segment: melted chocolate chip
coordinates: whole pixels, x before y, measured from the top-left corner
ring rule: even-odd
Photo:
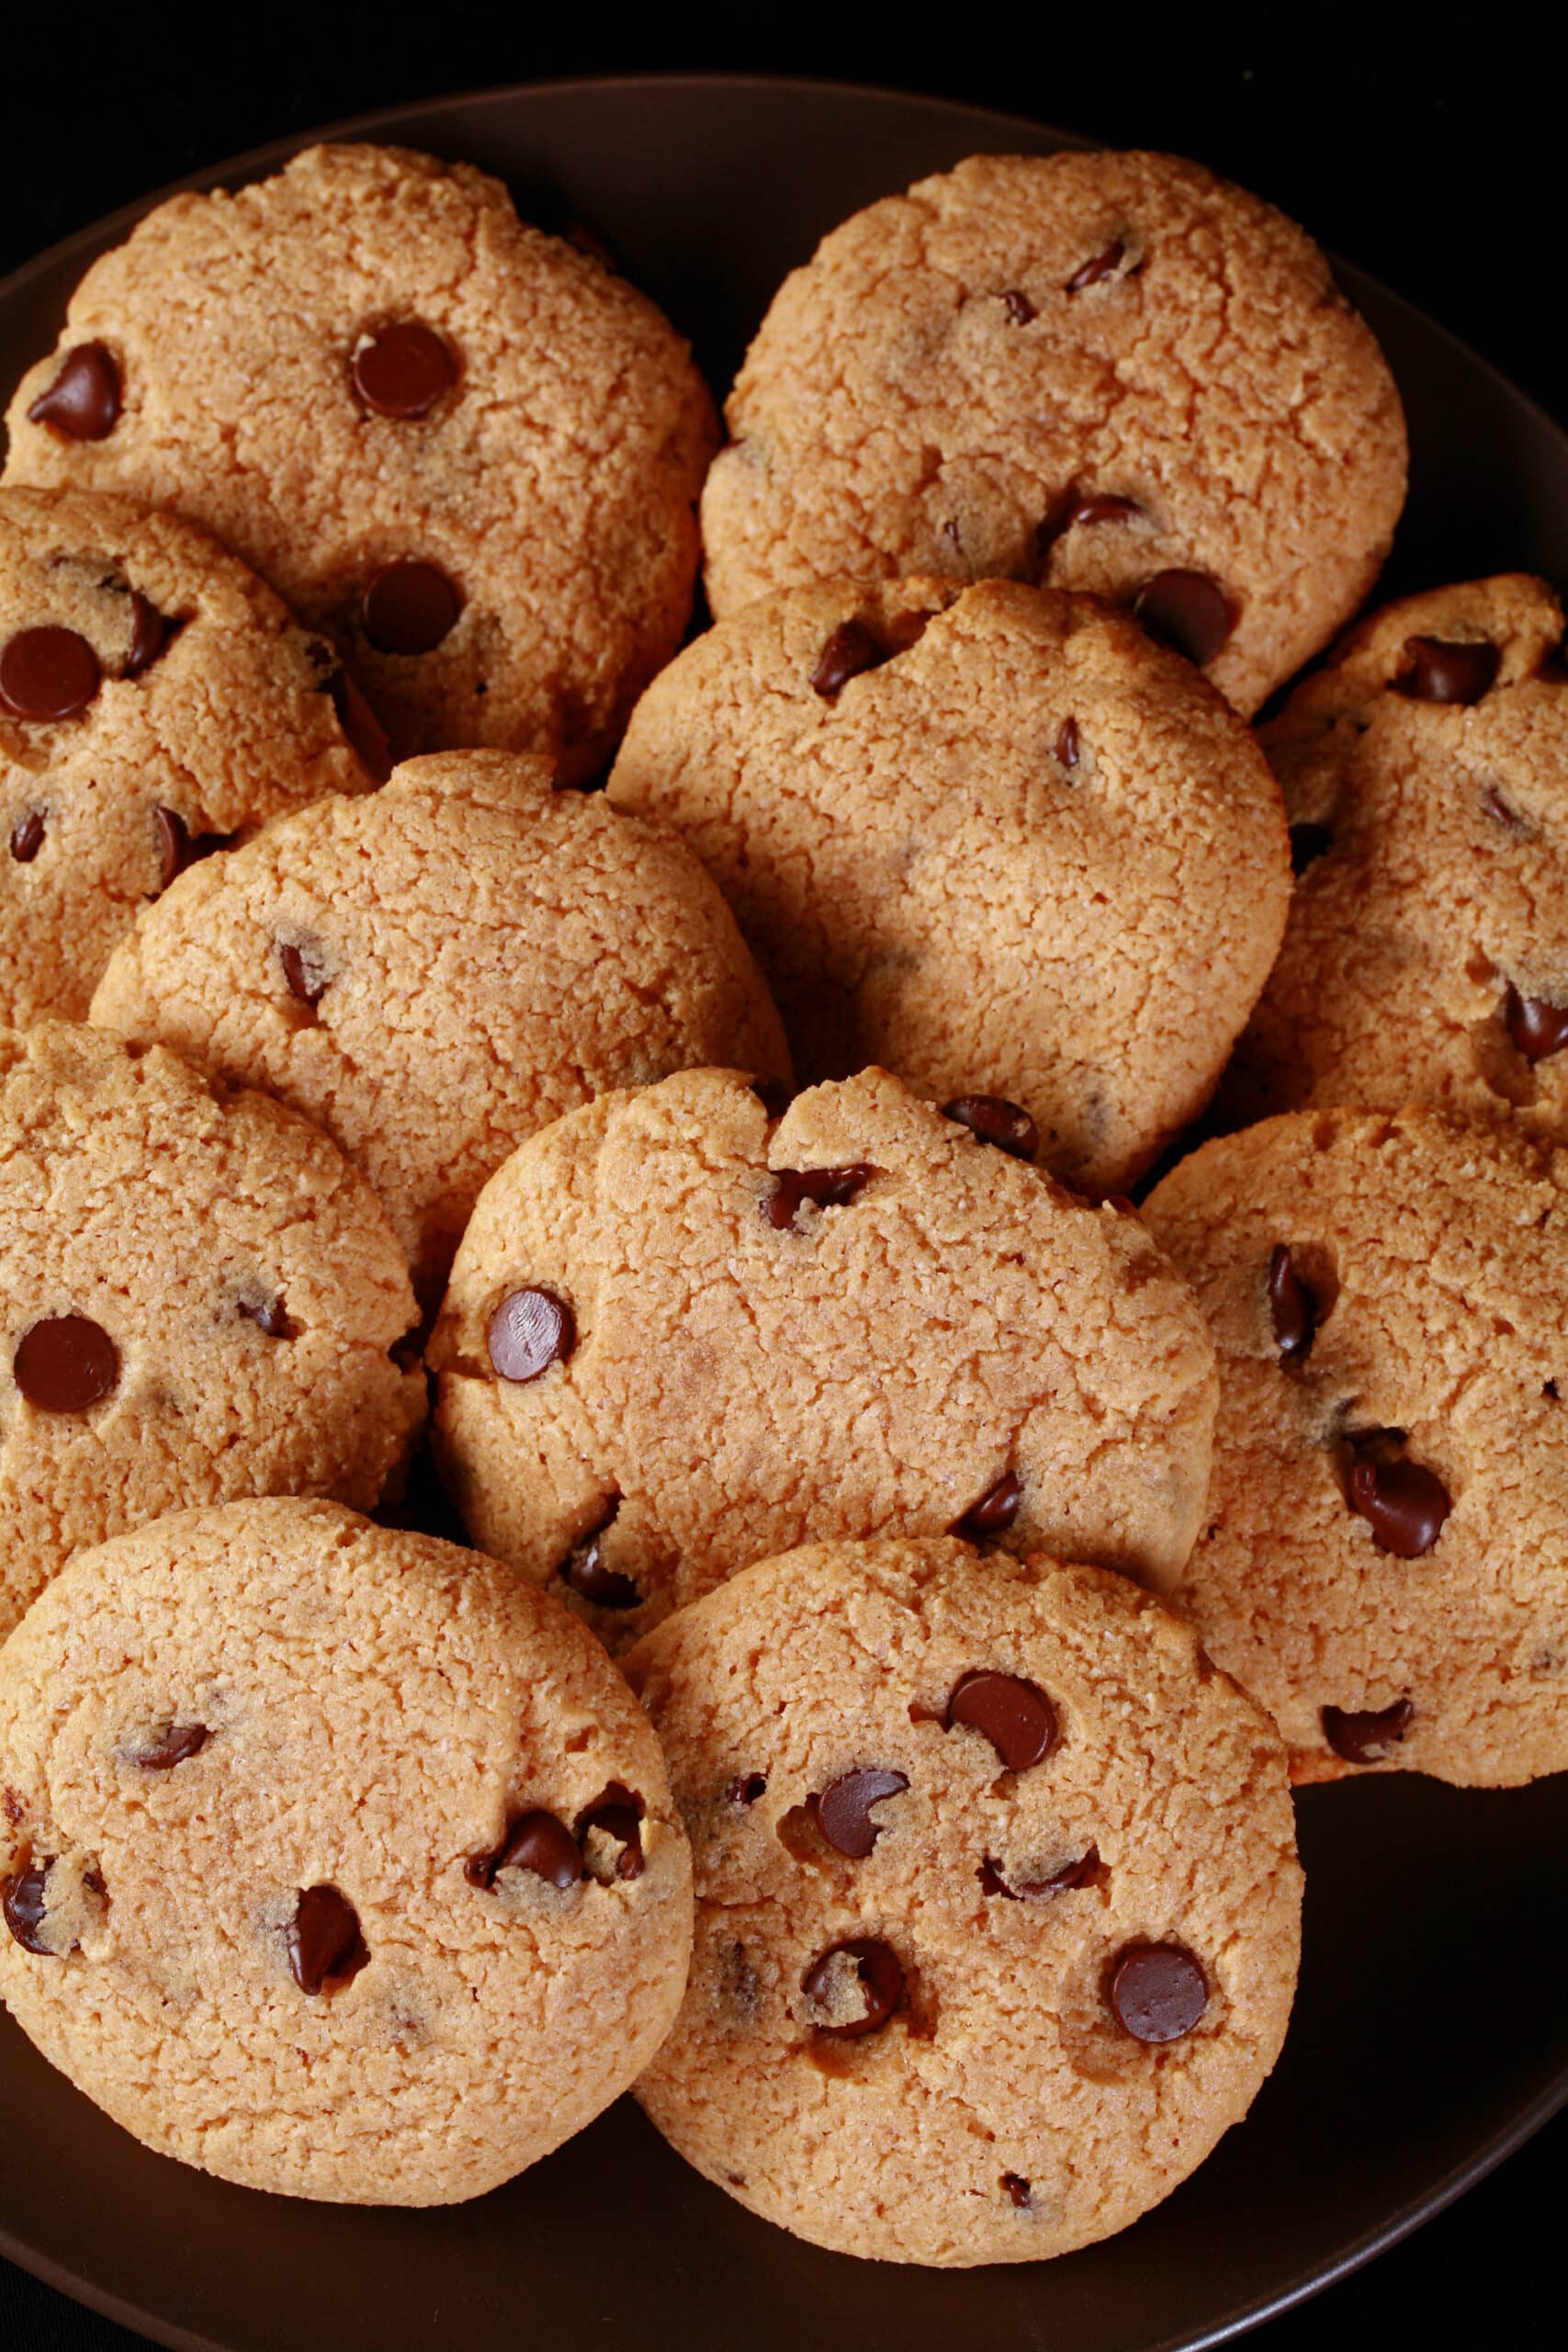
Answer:
[[[285,1340],[297,1336],[297,1328],[288,1314],[283,1295],[279,1292],[270,1299],[240,1299],[237,1303],[237,1313],[254,1322],[267,1337]]]
[[[492,1368],[501,1377],[517,1385],[536,1380],[554,1363],[567,1360],[575,1349],[577,1334],[571,1306],[552,1290],[541,1287],[525,1287],[508,1293],[491,1313],[487,1327],[487,1349]]]
[[[361,401],[377,413],[393,420],[416,420],[424,417],[457,380],[457,364],[451,350],[440,335],[419,322],[392,322],[378,331],[363,344],[353,360],[353,383]]]
[[[559,1571],[562,1579],[572,1590],[597,1606],[612,1610],[626,1610],[639,1605],[642,1597],[637,1584],[629,1577],[606,1566],[603,1559],[601,1539],[618,1513],[619,1497],[614,1499],[598,1525],[570,1549]]]
[[[1311,1348],[1316,1327],[1316,1302],[1311,1290],[1293,1270],[1292,1251],[1287,1245],[1276,1244],[1271,1252],[1267,1284],[1273,1331],[1282,1359],[1290,1364],[1303,1361]]]
[[[49,425],[67,438],[80,442],[100,441],[111,433],[121,413],[122,391],[119,367],[105,345],[93,341],[68,351],[51,384],[31,404],[27,412],[29,421]]]
[[[463,609],[463,599],[457,587],[440,568],[425,560],[403,559],[383,567],[367,584],[362,603],[362,624],[368,641],[380,651],[390,655],[415,656],[433,650],[449,634]]]
[[[1032,1160],[1038,1146],[1038,1131],[1031,1115],[1020,1106],[999,1096],[975,1094],[953,1099],[942,1105],[942,1115],[964,1126],[981,1139],[1021,1159]]]
[[[1404,650],[1406,667],[1393,682],[1394,690],[1413,699],[1448,705],[1469,706],[1480,701],[1495,682],[1500,663],[1500,649],[1487,641],[1448,641],[1422,636],[1407,638]]]
[[[1033,304],[1021,289],[1014,288],[1005,292],[1001,298],[1010,321],[1020,325],[1031,322],[1037,315]]]
[[[1133,613],[1149,633],[1201,667],[1213,659],[1229,638],[1235,624],[1235,611],[1224,592],[1209,575],[1188,570],[1167,570],[1148,580],[1133,599]]]
[[[1349,1473],[1348,1498],[1350,1510],[1367,1521],[1378,1548],[1400,1558],[1420,1557],[1434,1547],[1451,1508],[1451,1500],[1444,1483],[1431,1469],[1404,1458],[1379,1461],[1363,1457],[1354,1463]]]
[[[878,1170],[869,1164],[858,1163],[835,1169],[775,1171],[774,1190],[761,1201],[761,1215],[773,1228],[782,1231],[794,1227],[799,1208],[807,1202],[823,1208],[852,1204]]]
[[[871,1811],[876,1804],[908,1788],[908,1777],[896,1770],[874,1767],[851,1770],[831,1781],[818,1799],[818,1821],[823,1836],[838,1852],[856,1860],[870,1856],[883,1825],[872,1821]]]
[[[116,1344],[96,1321],[73,1314],[41,1320],[28,1329],[17,1346],[13,1362],[13,1374],[23,1396],[38,1409],[54,1413],[82,1413],[111,1393],[118,1382],[120,1358]]]
[[[1019,1513],[1024,1491],[1022,1480],[1011,1470],[1004,1473],[957,1521],[953,1532],[976,1542],[1003,1532],[1013,1524]]]
[[[1050,1749],[1056,1731],[1055,1712],[1045,1696],[1032,1681],[995,1670],[976,1669],[965,1673],[954,1687],[948,1702],[945,1721],[949,1729],[960,1724],[977,1730],[991,1743],[1006,1769],[1019,1772],[1040,1763]]]
[[[1160,2045],[1180,2039],[1196,2026],[1207,2007],[1208,1990],[1203,1970],[1189,1951],[1176,1944],[1137,1944],[1127,1947],[1113,1964],[1109,1989],[1110,2003],[1122,2029],[1142,2043]]]
[[[812,1965],[803,1979],[803,1989],[812,2001],[824,2006],[829,1998],[838,1972],[830,1965],[840,1953],[854,1959],[864,2002],[863,2016],[840,2023],[817,2022],[816,2030],[840,2039],[857,2039],[881,2029],[902,2004],[905,1989],[904,1969],[887,1944],[874,1939],[854,1939],[831,1948]]]
[[[755,1772],[737,1777],[729,1782],[727,1792],[728,1801],[735,1805],[749,1806],[758,1801],[766,1791],[767,1780],[764,1774]]]
[[[1504,1000],[1504,1017],[1508,1035],[1517,1051],[1532,1064],[1552,1057],[1568,1046],[1568,1007],[1553,1004],[1543,999],[1524,997],[1510,984]]]
[[[132,592],[132,634],[121,673],[122,678],[134,679],[144,673],[162,654],[181,626],[162,614],[141,592]]]
[[[340,666],[332,677],[327,687],[342,730],[368,774],[378,784],[387,780],[392,766],[389,736],[351,675]]]
[[[1100,254],[1083,264],[1066,283],[1066,289],[1068,293],[1077,293],[1111,277],[1120,266],[1126,251],[1124,239],[1118,238]]]
[[[891,660],[893,650],[883,645],[866,623],[853,617],[840,625],[829,636],[812,672],[811,684],[818,695],[832,700],[851,679]]]
[[[491,1854],[469,1857],[463,1867],[469,1883],[485,1890],[492,1888],[499,1871],[516,1869],[531,1872],[562,1892],[578,1883],[584,1873],[579,1843],[559,1819],[546,1810],[535,1809],[525,1813],[509,1822],[502,1843]]]
[[[1124,521],[1136,518],[1143,511],[1134,501],[1114,494],[1089,495],[1076,504],[1067,518],[1067,527],[1090,526],[1104,523]]]
[[[1332,835],[1325,826],[1310,822],[1303,822],[1290,827],[1290,841],[1292,873],[1298,876],[1318,859],[1325,855],[1332,845]]]
[[[370,1959],[354,1907],[335,1886],[319,1883],[299,1893],[293,1919],[287,1932],[286,1948],[289,1969],[301,1991],[313,1996],[349,1981]]]
[[[610,1782],[596,1801],[581,1812],[575,1825],[576,1837],[581,1842],[591,1829],[597,1829],[624,1847],[617,1867],[617,1876],[626,1882],[641,1876],[645,1866],[639,1829],[646,1809],[641,1798],[620,1782]]]
[[[312,965],[308,963],[301,948],[293,943],[281,943],[278,949],[280,964],[290,993],[298,1000],[313,1008],[326,991],[327,978]]]
[[[1027,2179],[1011,2172],[1002,2174],[1000,2185],[1007,2193],[1013,2206],[1020,2211],[1029,2211],[1032,2204],[1031,2184]]]
[[[29,864],[37,854],[45,836],[45,820],[42,812],[36,808],[23,810],[15,821],[10,837],[10,853],[16,863]]]
[[[3,1883],[3,1907],[6,1923],[14,1940],[26,1951],[39,1956],[51,1957],[49,1947],[41,1940],[45,1917],[47,1883],[53,1860],[29,1861],[20,1871],[6,1877]]]
[[[1100,1875],[1101,1866],[1097,1846],[1091,1844],[1083,1855],[1068,1862],[1044,1879],[1021,1881],[1015,1885],[1005,1880],[999,1864],[990,1856],[984,1858],[979,1873],[983,1892],[988,1896],[998,1894],[1012,1900],[1042,1898],[1089,1885]]]
[[[1382,1711],[1348,1712],[1328,1705],[1320,1710],[1324,1736],[1330,1748],[1342,1759],[1356,1764],[1369,1764],[1383,1760],[1403,1737],[1416,1713],[1411,1701],[1404,1696]]]
[[[0,705],[17,718],[39,722],[58,721],[75,715],[93,702],[102,679],[97,656],[86,639],[69,628],[51,625],[28,628],[13,637],[0,652]]]
[[[208,1727],[200,1724],[173,1724],[157,1735],[151,1743],[136,1750],[135,1762],[144,1770],[172,1770],[199,1753],[210,1736]]]
[[[1071,770],[1078,764],[1080,754],[1080,741],[1079,730],[1075,718],[1070,716],[1064,719],[1058,730],[1055,747],[1055,757],[1063,767]]]

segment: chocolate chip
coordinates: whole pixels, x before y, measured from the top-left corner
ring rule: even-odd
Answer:
[[[1135,616],[1149,633],[1201,667],[1218,654],[1233,630],[1235,616],[1233,607],[1219,585],[1206,574],[1189,570],[1168,570],[1153,576],[1138,592],[1131,606]]]
[[[1309,866],[1326,853],[1332,845],[1332,835],[1326,827],[1310,822],[1303,822],[1291,827],[1289,831],[1292,873],[1298,876]]]
[[[976,1094],[953,1099],[942,1105],[942,1115],[963,1125],[983,1140],[1022,1160],[1032,1160],[1038,1146],[1037,1126],[1027,1111],[1002,1097]]]
[[[333,1884],[318,1884],[299,1892],[293,1920],[287,1932],[286,1947],[289,1968],[299,1987],[309,1996],[317,1996],[329,1986],[345,1984],[370,1959],[354,1907]]]
[[[1078,764],[1080,754],[1080,737],[1076,718],[1070,716],[1064,719],[1058,730],[1055,747],[1055,757],[1062,766],[1070,770]]]
[[[809,1202],[821,1208],[852,1204],[868,1182],[880,1171],[869,1164],[858,1163],[834,1169],[775,1171],[774,1190],[761,1202],[761,1214],[771,1226],[781,1232],[793,1227],[801,1204]]]
[[[174,810],[159,804],[153,811],[158,839],[160,867],[159,894],[167,889],[177,877],[186,865],[189,847],[189,832],[184,820]]]
[[[1316,1327],[1316,1303],[1313,1293],[1293,1269],[1292,1251],[1287,1245],[1276,1244],[1271,1251],[1267,1284],[1273,1331],[1282,1359],[1288,1363],[1303,1362],[1311,1348]]]
[[[1532,1064],[1551,1057],[1568,1046],[1568,1007],[1556,1005],[1544,999],[1522,997],[1511,984],[1504,1000],[1504,1016],[1508,1034],[1517,1051]]]
[[[606,1566],[602,1557],[601,1538],[618,1514],[619,1497],[613,1500],[598,1526],[570,1549],[559,1571],[562,1579],[572,1590],[597,1606],[614,1610],[626,1610],[639,1605],[642,1597],[637,1586],[631,1578]]]
[[[385,782],[392,767],[389,739],[353,677],[340,666],[327,686],[343,732],[369,775],[377,783]]]
[[[39,1410],[58,1413],[82,1413],[108,1395],[118,1383],[120,1358],[115,1343],[97,1323],[85,1317],[70,1314],[36,1322],[26,1333],[15,1351],[13,1374],[23,1396]]]
[[[827,639],[811,675],[811,684],[819,697],[833,699],[852,678],[879,666],[892,658],[892,650],[883,646],[866,623],[853,617],[840,625]]]
[[[1020,2211],[1028,2211],[1032,2204],[1031,2183],[1026,2179],[1011,2171],[1001,2175],[1001,2187],[1006,2190],[1013,2206]]]
[[[18,718],[38,721],[56,721],[73,716],[88,706],[96,695],[102,677],[97,656],[86,639],[69,628],[51,625],[28,628],[13,637],[0,653],[0,705]]]
[[[956,1522],[953,1532],[974,1541],[1004,1532],[1011,1526],[1017,1518],[1023,1496],[1023,1485],[1017,1474],[1010,1470],[1004,1473]]]
[[[584,1873],[580,1846],[562,1822],[547,1811],[535,1808],[509,1821],[501,1845],[491,1854],[469,1857],[465,1863],[465,1874],[470,1883],[486,1891],[491,1888],[500,1871],[514,1869],[527,1871],[562,1892],[578,1883]]]
[[[863,1766],[841,1774],[828,1785],[817,1802],[818,1825],[829,1844],[844,1856],[858,1860],[870,1856],[883,1825],[872,1821],[871,1809],[874,1804],[908,1788],[908,1777],[894,1770]]]
[[[1068,293],[1077,293],[1112,276],[1119,267],[1125,254],[1125,240],[1120,237],[1099,254],[1083,264],[1066,283],[1066,289]]]
[[[1369,1764],[1382,1760],[1403,1737],[1416,1713],[1409,1698],[1404,1696],[1382,1711],[1348,1712],[1328,1705],[1320,1710],[1324,1736],[1330,1748],[1344,1760],[1357,1764]]]
[[[271,1298],[240,1299],[237,1303],[237,1313],[253,1321],[267,1337],[281,1340],[297,1337],[297,1328],[288,1314],[283,1295],[279,1292]]]
[[[569,1359],[578,1340],[571,1306],[552,1290],[541,1287],[525,1287],[507,1294],[493,1311],[487,1325],[487,1347],[491,1366],[500,1376],[517,1385],[536,1380],[554,1363]]]
[[[750,1774],[739,1776],[730,1781],[727,1791],[728,1799],[733,1805],[749,1806],[760,1799],[768,1787],[765,1774],[754,1772]]]
[[[1404,641],[1404,653],[1407,667],[1393,682],[1394,690],[1413,699],[1448,705],[1470,706],[1478,702],[1494,684],[1500,663],[1500,649],[1488,641],[1449,641],[1415,635]]]
[[[1158,2045],[1179,2040],[1196,2026],[1207,2007],[1208,1990],[1203,1970],[1189,1951],[1176,1944],[1138,1944],[1126,1947],[1113,1965],[1109,1990],[1110,2003],[1122,2027],[1139,2042]]]
[[[1483,813],[1495,823],[1511,832],[1523,833],[1528,830],[1525,821],[1518,812],[1505,799],[1496,786],[1488,784],[1481,794],[1481,803]]]
[[[863,2016],[840,2023],[818,2022],[816,2030],[841,2039],[854,2039],[872,2033],[884,2026],[904,2001],[905,1973],[896,1955],[885,1942],[874,1939],[854,1939],[831,1948],[815,1962],[803,1978],[803,1989],[810,1999],[824,2007],[830,1998],[839,1972],[831,1964],[840,1953],[854,1959],[864,2001]]]
[[[1089,1885],[1100,1875],[1101,1866],[1097,1846],[1091,1844],[1083,1855],[1063,1865],[1059,1870],[1042,1880],[1021,1881],[1014,1886],[1003,1877],[1000,1865],[991,1857],[987,1855],[980,1867],[979,1875],[983,1893],[988,1896],[998,1894],[1012,1900],[1042,1898]]]
[[[574,1826],[580,1843],[591,1829],[597,1829],[624,1847],[617,1867],[617,1875],[626,1882],[640,1877],[645,1867],[639,1826],[647,1810],[641,1798],[620,1782],[610,1782],[594,1803],[581,1811]]]
[[[135,1755],[135,1762],[144,1770],[171,1770],[199,1753],[210,1736],[208,1727],[200,1724],[174,1724],[156,1736],[150,1745],[139,1748]]]
[[[6,1877],[3,1883],[3,1906],[6,1922],[13,1939],[25,1950],[40,1956],[54,1956],[40,1938],[45,1917],[47,1883],[53,1859],[28,1862],[20,1871]]]
[[[1114,494],[1096,494],[1086,498],[1074,506],[1067,519],[1068,527],[1089,526],[1102,523],[1124,521],[1137,517],[1143,511],[1134,501]]]
[[[14,861],[24,864],[30,863],[37,854],[45,837],[45,820],[42,812],[36,808],[23,810],[15,821],[10,837],[10,851]]]
[[[1009,319],[1015,324],[1030,323],[1037,316],[1034,306],[1021,290],[1014,288],[1004,293],[1002,299]]]
[[[457,364],[451,350],[440,335],[419,322],[392,322],[378,331],[363,344],[353,360],[353,383],[363,403],[383,416],[400,420],[423,419],[457,380]]]
[[[120,673],[123,678],[133,679],[144,673],[161,655],[178,630],[180,624],[170,620],[139,592],[132,592],[132,638]]]
[[[1403,1458],[1378,1460],[1363,1458],[1355,1462],[1348,1476],[1348,1507],[1369,1522],[1377,1548],[1406,1560],[1423,1555],[1434,1546],[1451,1509],[1451,1499],[1440,1477],[1425,1466]]]
[[[121,377],[117,361],[105,345],[95,341],[79,345],[67,353],[51,384],[28,408],[29,421],[48,424],[73,441],[98,441],[111,434],[121,412]]]
[[[313,1007],[319,1002],[328,985],[325,976],[313,965],[308,963],[301,948],[293,943],[281,943],[278,949],[280,964],[290,993],[302,1002]]]
[[[949,1729],[960,1724],[978,1730],[992,1745],[1006,1768],[1018,1772],[1038,1764],[1050,1750],[1056,1730],[1055,1712],[1045,1695],[1030,1680],[988,1668],[967,1671],[954,1687],[948,1702],[945,1721]]]
[[[404,558],[382,568],[367,585],[362,605],[362,620],[366,637],[380,652],[413,657],[429,651],[446,639],[464,608],[461,594],[446,574],[432,562]]]

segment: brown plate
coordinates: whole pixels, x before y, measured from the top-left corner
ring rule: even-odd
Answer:
[[[1561,1955],[1568,1940],[1568,1774],[1516,1793],[1461,1792],[1402,1775],[1306,1791],[1297,1806],[1308,1885],[1302,1990],[1283,2060],[1247,2119],[1174,2198],[1119,2238],[1049,2265],[924,2273],[819,2252],[750,2216],[668,2152],[628,2099],[518,2182],[467,2207],[419,2213],[306,2204],[239,2190],[145,2152],[48,2067],[7,2018],[0,2025],[0,2249],[51,2283],[168,2346],[238,2352],[404,2352],[590,2343],[606,2352],[732,2345],[926,2352],[985,2343],[1069,2352],[1168,2352],[1217,2341],[1341,2275],[1437,2211],[1568,2100],[1568,2007],[1560,1996]],[[778,280],[849,210],[977,150],[1047,150],[1076,141],[1038,125],[926,99],[818,85],[712,77],[532,86],[388,112],[346,128],[475,162],[502,175],[546,224],[582,216],[694,339],[711,380],[722,389]],[[1380,334],[1404,390],[1413,434],[1412,495],[1389,578],[1403,588],[1506,567],[1568,574],[1568,437],[1475,356],[1396,298],[1348,269],[1344,281]],[[84,232],[0,285],[0,385],[52,344],[69,291],[94,254],[123,236],[141,205]],[[189,185],[231,184],[276,166],[299,140],[211,170]]]

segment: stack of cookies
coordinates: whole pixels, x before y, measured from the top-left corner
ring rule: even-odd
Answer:
[[[1248,2107],[1285,2039],[1301,1941],[1292,1782],[1402,1769],[1497,1787],[1568,1767],[1568,949],[1559,842],[1568,748],[1562,612],[1533,579],[1447,585],[1361,620],[1404,498],[1405,430],[1386,363],[1301,230],[1196,165],[1146,153],[978,158],[856,214],[778,289],[718,424],[684,343],[600,254],[528,228],[484,175],[393,149],[335,146],[254,187],[165,202],[83,280],[60,343],[15,393],[0,516],[0,1995],[46,2055],[150,2146],[252,2187],[321,2199],[434,2205],[510,2179],[631,2087],[673,2147],[742,2204],[825,2246],[933,2266],[1039,2259],[1120,2230],[1176,2187]],[[467,1544],[426,1532],[423,1437]],[[700,563],[713,623],[683,645]]]

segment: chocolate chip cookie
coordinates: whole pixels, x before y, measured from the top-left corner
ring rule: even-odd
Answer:
[[[691,1071],[640,1092],[603,1097],[525,1142],[489,1182],[460,1248],[428,1360],[440,1375],[438,1443],[449,1486],[476,1542],[576,1605],[609,1643],[621,1645],[750,1561],[816,1536],[959,1532],[1020,1552],[1047,1545],[1159,1585],[1176,1578],[1201,1518],[1214,1397],[1212,1345],[1194,1300],[1134,1216],[1083,1203],[1019,1159],[1009,1104],[973,1098],[942,1114],[878,1069],[801,1094],[778,1119],[738,1074]]]
[[[1568,1140],[1568,675],[1562,665],[1562,607],[1545,582],[1515,574],[1438,590],[1392,604],[1355,631],[1330,665],[1303,684],[1262,737],[1285,794],[1299,875],[1283,947],[1226,1081],[1226,1107],[1239,1119],[1324,1102],[1397,1108],[1417,1101],[1465,1114],[1495,1114]]]
[[[750,1568],[654,1631],[627,1661],[661,1741],[694,1851],[698,1920],[691,1978],[677,2025],[637,2087],[640,2101],[681,2154],[750,2209],[819,2244],[863,2256],[945,2266],[1043,2259],[1120,2230],[1177,2187],[1246,2110],[1280,2053],[1296,1982],[1301,1887],[1284,1757],[1266,1715],[1204,1659],[1189,1628],[1120,1578],[1044,1559],[977,1558],[963,1543],[931,1539],[817,1546]]]
[[[833,232],[776,294],[727,404],[731,443],[712,467],[702,503],[709,602],[720,616],[771,590],[809,580],[1010,576],[1089,590],[1132,605],[1146,627],[1200,663],[1240,712],[1249,714],[1351,616],[1374,582],[1404,502],[1407,447],[1398,392],[1371,333],[1336,288],[1323,255],[1303,232],[1267,204],[1191,163],[1158,154],[1104,152],[975,158],[860,212]]]
[[[91,268],[73,299],[58,349],[25,377],[10,407],[7,481],[122,489],[201,522],[264,574],[312,627],[333,632],[362,679],[400,753],[476,743],[548,752],[575,777],[599,766],[641,686],[675,648],[687,617],[698,553],[694,503],[716,438],[710,401],[682,342],[650,302],[586,253],[519,222],[504,187],[479,171],[397,149],[355,144],[315,147],[259,185],[168,199]]]
[[[0,1650],[0,1861],[4,1868],[0,1995],[49,2060],[145,2143],[225,2178],[276,2192],[349,2202],[429,2205],[471,2197],[514,2175],[579,2129],[630,2083],[670,2026],[684,1982],[691,1931],[690,1861],[655,1738],[604,1650],[567,1613],[480,1555],[417,1533],[382,1530],[327,1502],[276,1499],[179,1513],[76,1558]]]
[[[1283,1116],[1201,1148],[1162,1182],[1145,1205],[1151,1229],[1194,1283],[1217,1339],[1222,1390],[1206,1521],[1173,1602],[1190,1616],[1208,1652],[1275,1713],[1302,1781],[1377,1770],[1417,1770],[1462,1785],[1512,1785],[1568,1766],[1568,1587],[1562,1566],[1568,1525],[1568,1152],[1496,1124],[1461,1125],[1418,1111],[1393,1117],[1335,1109]]]
[[[802,1076],[830,1079],[881,1061],[939,1102],[979,1091],[1017,1102],[1035,1122],[1044,1163],[1093,1190],[1123,1189],[1202,1107],[1267,974],[1283,930],[1291,878],[1280,797],[1247,729],[1190,667],[1096,600],[1010,582],[799,587],[726,619],[682,652],[639,704],[611,776],[612,799],[674,824],[719,882],[774,991]]]
[[[189,863],[324,793],[355,793],[370,786],[379,734],[331,644],[299,626],[270,590],[198,528],[125,499],[80,491],[0,490],[0,1022],[24,1027],[47,1012],[83,1018],[104,963],[140,906],[157,898]]]
[[[247,849],[189,872],[143,916],[114,958],[94,1000],[93,1019],[141,1040],[158,1039],[234,1081],[253,1083],[312,1117],[370,1179],[412,1264],[417,1290],[434,1304],[480,1185],[525,1136],[596,1094],[704,1064],[736,1066],[784,1084],[790,1069],[777,1014],[717,889],[692,854],[662,828],[616,812],[599,796],[553,790],[546,761],[496,752],[429,755],[404,765],[371,800],[327,800],[272,827]]]
[[[73,1552],[184,1504],[278,1492],[328,1493],[367,1510],[399,1474],[424,1410],[423,1374],[392,1360],[417,1312],[401,1253],[368,1185],[313,1125],[258,1094],[209,1082],[162,1046],[145,1052],[87,1028],[46,1021],[23,1036],[0,1031],[0,1634]]]

